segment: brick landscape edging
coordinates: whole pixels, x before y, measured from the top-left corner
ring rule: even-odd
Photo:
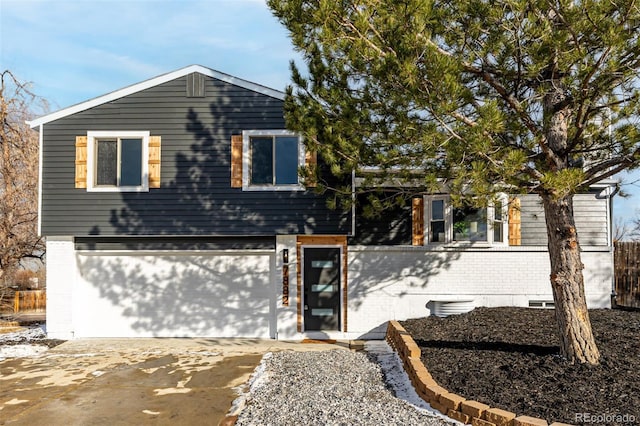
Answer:
[[[421,360],[421,351],[409,333],[402,327],[398,321],[389,321],[386,335],[386,339],[390,346],[397,352],[403,363],[405,369],[418,395],[433,408],[455,420],[475,426],[548,426],[547,420],[526,416],[522,416],[472,400],[467,400],[463,397],[448,391],[437,384]],[[563,423],[555,422],[550,426],[569,426]]]

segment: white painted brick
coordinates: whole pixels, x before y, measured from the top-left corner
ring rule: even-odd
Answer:
[[[539,248],[529,250],[525,248],[498,250],[470,250],[454,252],[434,251],[412,247],[374,248],[376,249],[349,247],[349,321],[350,331],[364,333],[391,319],[401,320],[430,314],[427,304],[434,300],[474,300],[475,306],[528,306],[529,300],[553,300],[549,280],[549,260],[547,251]],[[602,251],[583,252],[585,284],[589,308],[609,307],[612,276],[613,272],[610,252]]]
[[[47,281],[47,309],[46,313],[47,325],[47,333],[50,338],[70,339],[74,337],[73,322],[73,290],[77,275],[74,243],[72,237],[47,237],[46,241],[47,259],[46,277]]]

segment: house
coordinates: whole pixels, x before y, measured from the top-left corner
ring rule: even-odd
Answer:
[[[298,135],[284,129],[283,93],[196,64],[32,120],[29,124],[39,132],[41,153],[39,231],[47,240],[47,328],[50,338],[160,336],[249,337],[286,339],[380,337],[388,320],[454,312],[477,306],[546,306],[552,303],[543,209],[535,195],[508,197],[486,209],[453,209],[446,194],[415,198],[410,205],[385,212],[382,217],[367,220],[359,213],[328,209],[325,197],[298,177],[298,167],[322,162],[306,153]],[[582,246],[587,299],[590,307],[609,307],[612,279],[611,204],[607,185],[576,196],[575,209]]]

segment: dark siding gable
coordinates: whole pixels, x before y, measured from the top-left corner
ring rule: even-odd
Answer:
[[[206,97],[186,97],[185,88],[188,80],[185,76],[99,106],[44,124],[42,218],[42,235],[97,235],[104,236],[127,235],[217,235],[344,234],[349,232],[350,214],[328,209],[324,198],[312,191],[290,192],[247,192],[231,188],[231,135],[250,129],[284,129],[283,101],[209,77],[205,77]],[[97,193],[75,188],[76,135],[85,135],[90,130],[120,131],[125,130],[150,131],[152,135],[161,137],[161,187],[142,193]]]

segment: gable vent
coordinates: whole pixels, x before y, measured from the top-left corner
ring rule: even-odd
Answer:
[[[205,75],[195,72],[187,75],[186,84],[186,97],[205,97]]]

